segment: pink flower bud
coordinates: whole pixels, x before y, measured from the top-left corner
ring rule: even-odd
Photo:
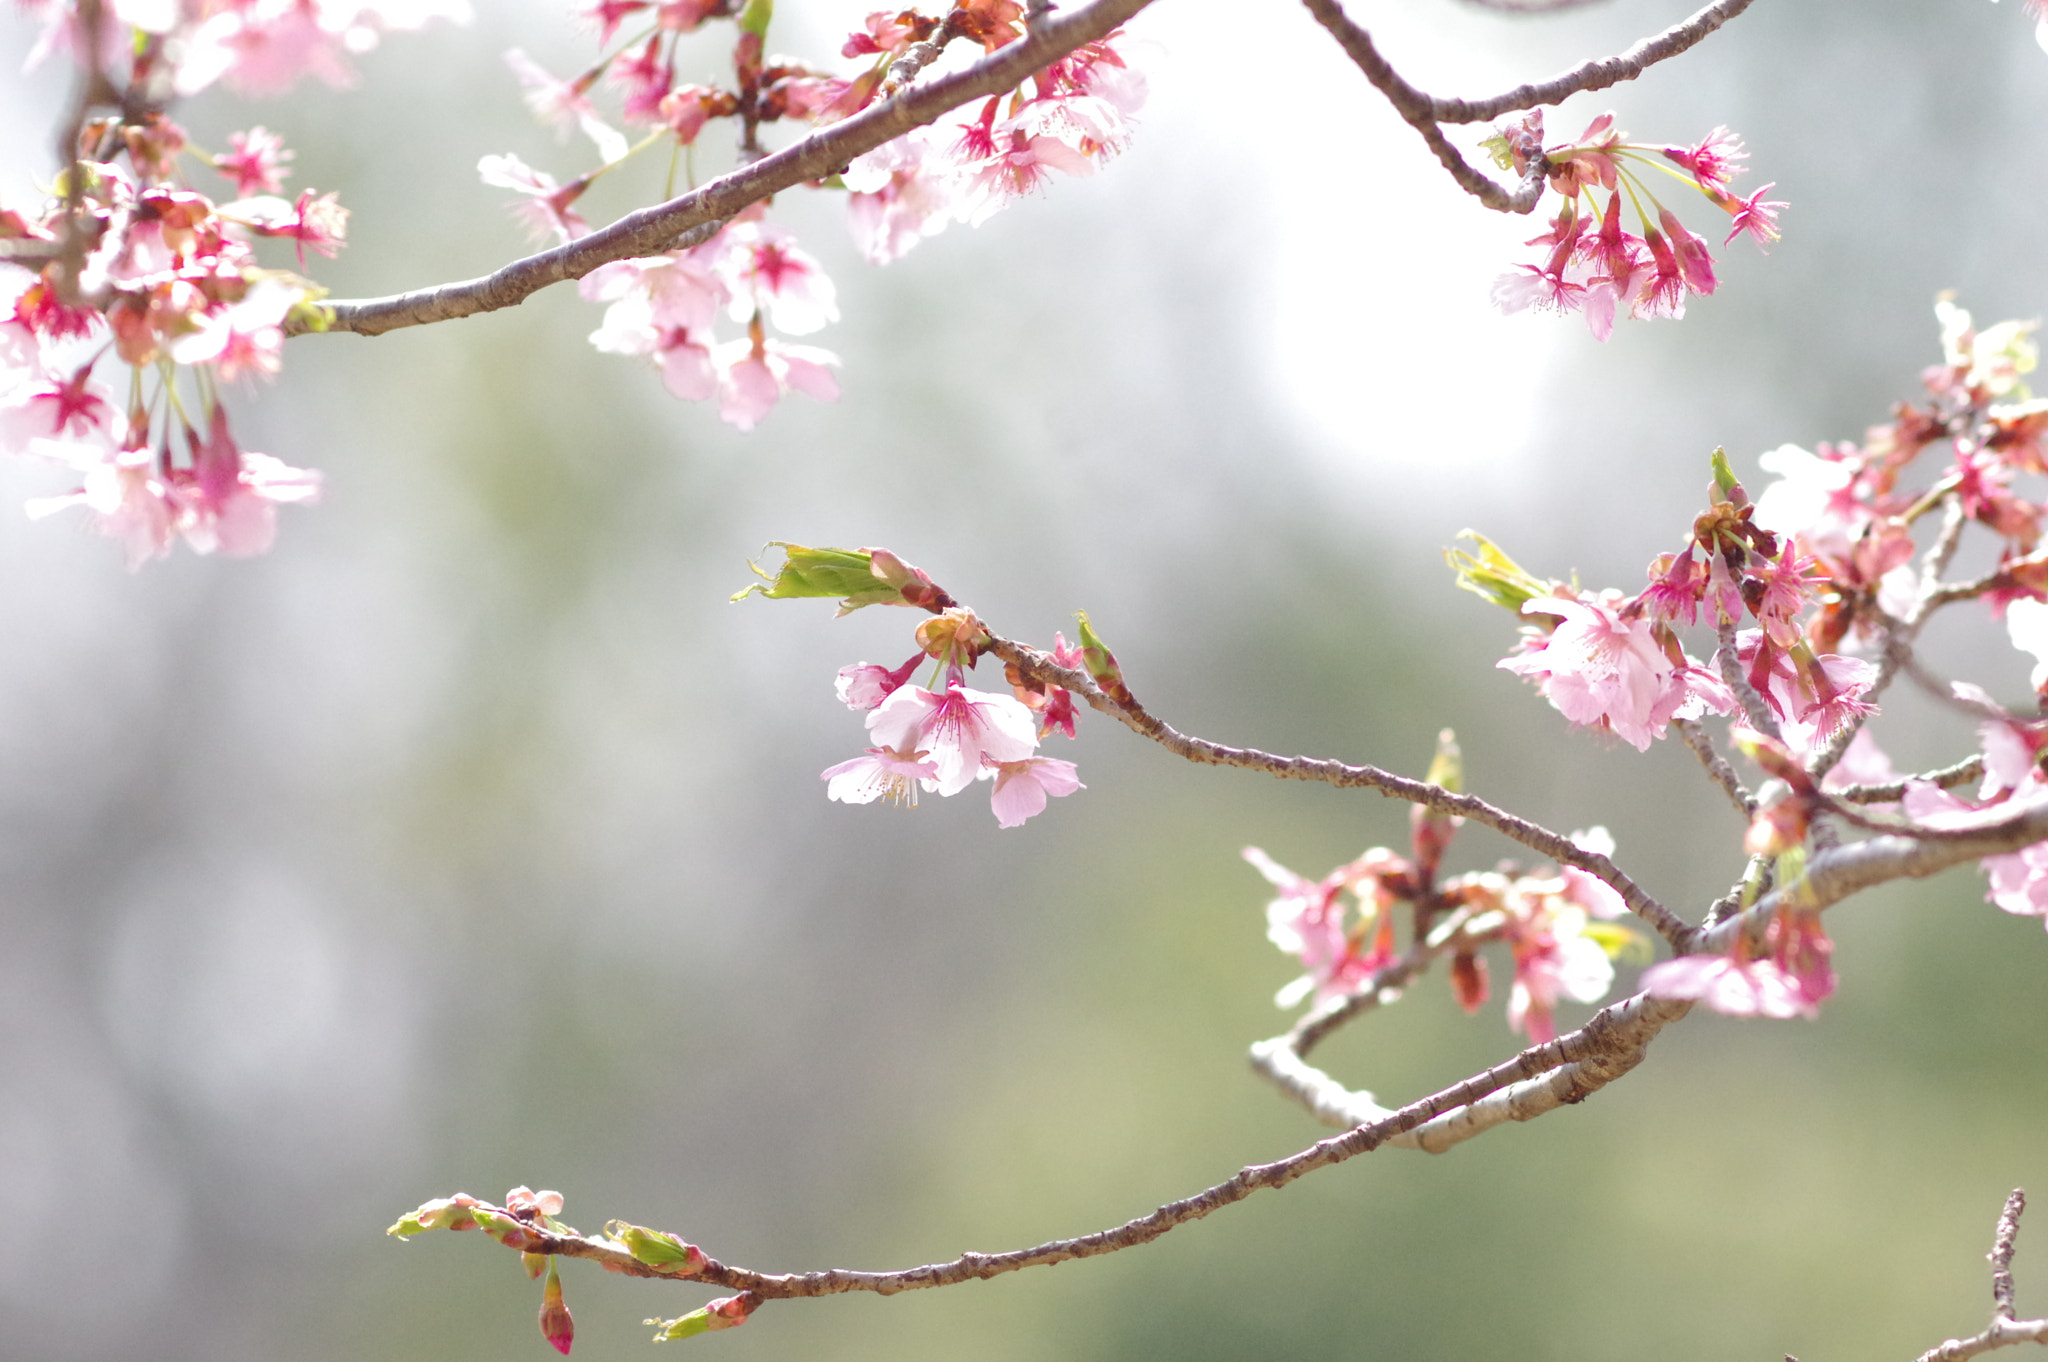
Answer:
[[[574,1334],[573,1318],[564,1301],[559,1276],[553,1261],[550,1256],[542,1305],[539,1312],[539,1326],[544,1339],[565,1356],[571,1351]]]

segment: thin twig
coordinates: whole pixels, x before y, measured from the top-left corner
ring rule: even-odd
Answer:
[[[1907,784],[1924,782],[1945,789],[1981,778],[1984,770],[1984,759],[1981,754],[1969,757],[1950,766],[1884,783],[1851,784],[1830,791],[1834,798],[1849,803],[1859,804],[1890,803],[1902,800]]]
[[[709,1259],[695,1272],[683,1273],[640,1262],[621,1244],[603,1237],[555,1233],[533,1224],[517,1244],[522,1250],[599,1261],[607,1270],[638,1277],[696,1281],[753,1292],[766,1299],[808,1298],[855,1292],[887,1295],[993,1277],[1017,1270],[1098,1256],[1141,1245],[1262,1190],[1280,1188],[1312,1172],[1370,1152],[1449,1113],[1522,1088],[1506,1119],[1529,1119],[1538,1105],[1521,1085],[1532,1078],[1558,1090],[1542,1111],[1581,1101],[1637,1061],[1643,1048],[1662,1029],[1687,1014],[1691,1004],[1638,995],[1602,1010],[1587,1025],[1379,1119],[1270,1163],[1245,1167],[1229,1179],[1113,1228],[1002,1253],[964,1253],[953,1260],[896,1271],[828,1270],[808,1273],[766,1274]]]
[[[1001,48],[957,72],[917,84],[854,115],[669,201],[638,210],[577,240],[510,263],[486,276],[381,298],[333,301],[324,305],[330,317],[324,329],[374,335],[409,326],[450,320],[517,305],[542,288],[581,277],[611,261],[657,254],[691,229],[727,219],[747,206],[796,185],[832,175],[857,156],[882,145],[974,99],[1004,91],[1086,43],[1103,38],[1147,6],[1153,0],[1098,0],[1033,22],[1026,37]]]
[[[2007,1197],[1997,1223],[1992,1250],[1987,1256],[1993,1266],[1992,1281],[1995,1318],[2008,1320],[2016,1318],[2015,1294],[2011,1268],[2020,1218],[2025,1208],[2024,1189],[2016,1188]]]
[[[1606,856],[1582,849],[1565,836],[1510,813],[1472,795],[1449,792],[1437,785],[1393,774],[1377,767],[1299,756],[1281,756],[1256,749],[1233,747],[1182,734],[1144,709],[1135,699],[1124,705],[1104,693],[1084,671],[1059,666],[1049,655],[1011,640],[991,635],[989,650],[1028,677],[1073,691],[1098,711],[1118,719],[1130,729],[1192,762],[1262,771],[1278,778],[1320,782],[1343,788],[1370,788],[1384,795],[1477,821],[1561,864],[1585,870],[1615,889],[1629,908],[1674,944],[1690,936],[1691,928],[1644,891]]]
[[[1746,720],[1756,732],[1782,743],[1782,735],[1774,714],[1741,669],[1735,623],[1724,615],[1717,623],[1718,652],[1717,659],[1722,679],[1736,697]]]
[[[2009,854],[2048,837],[2048,797],[2019,805],[1993,808],[1957,820],[1937,839],[1888,834],[1823,852],[1810,859],[1804,876],[1771,892],[1746,910],[1695,932],[1684,948],[1695,953],[1729,954],[1739,934],[1760,945],[1767,925],[1781,908],[1820,910],[1874,886],[1904,878],[1923,878],[1986,856]]]
[[[1484,100],[1447,99],[1427,94],[1404,79],[1378,51],[1368,32],[1347,16],[1338,0],[1303,0],[1311,15],[1335,38],[1366,78],[1422,136],[1459,185],[1487,206],[1501,212],[1528,213],[1540,198],[1548,167],[1540,158],[1531,162],[1520,183],[1510,192],[1471,166],[1442,133],[1441,124],[1484,122],[1512,112],[1560,102],[1571,94],[1606,88],[1637,77],[1648,67],[1686,51],[1747,8],[1753,0],[1718,0],[1684,21],[1613,56],[1590,61],[1547,81],[1527,84]]]
[[[1990,1327],[1970,1339],[1951,1339],[1921,1355],[1919,1362],[1959,1362],[1997,1348],[2027,1342],[2048,1344],[2048,1320],[2017,1321],[2011,1267],[2019,1219],[2026,1205],[2023,1189],[2015,1189],[2006,1199],[1995,1230],[1993,1248],[1987,1256],[1993,1266],[1992,1279],[1994,1310]]]
[[[1756,799],[1742,784],[1732,767],[1716,750],[1704,728],[1697,720],[1677,719],[1674,723],[1682,738],[1712,779],[1720,786],[1739,812],[1747,818],[1753,818],[1756,811]]]
[[[1905,618],[1887,625],[1877,676],[1862,698],[1872,702],[1882,694],[1900,669],[1912,663],[1912,642],[1934,610],[1945,604],[1939,580],[1954,558],[1966,520],[1960,496],[1950,491],[1944,498],[1944,521],[1935,542],[1923,557],[1921,571],[1922,589]],[[1867,719],[1868,711],[1851,715],[1808,767],[1816,781],[1824,777],[1841,759],[1851,741]]]

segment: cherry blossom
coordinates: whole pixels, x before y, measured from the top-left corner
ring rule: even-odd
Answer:
[[[1713,1010],[1730,1015],[1784,1019],[1818,1016],[1818,1008],[1790,972],[1769,959],[1742,960],[1720,955],[1692,955],[1668,961],[1644,971],[1640,986],[1653,997],[1699,1001]]]
[[[1537,680],[1541,692],[1569,721],[1607,730],[1644,751],[1675,717],[1692,717],[1709,709],[1727,713],[1733,703],[1719,683],[1692,664],[1676,665],[1657,642],[1650,621],[1623,617],[1619,593],[1609,592],[1597,597],[1577,600],[1554,596],[1532,598],[1522,607],[1524,615],[1555,618],[1558,622],[1548,635],[1529,639],[1527,651],[1496,664],[1501,668]]]
[[[906,685],[895,691],[868,715],[867,730],[882,746],[899,751],[915,749],[929,752],[936,774],[936,791],[945,797],[957,794],[980,777],[983,767],[1023,761],[1032,755],[1037,743],[1035,721],[1027,708],[1010,696],[973,691],[953,680],[940,693]]]
[[[877,747],[866,749],[863,755],[830,767],[820,777],[828,782],[828,799],[851,804],[864,804],[879,799],[908,807],[916,806],[919,788],[937,789],[938,770],[923,752],[911,750],[907,744],[901,748]]]
[[[1542,265],[1521,265],[1496,280],[1491,296],[1497,306],[1510,313],[1530,308],[1581,313],[1595,339],[1606,340],[1621,313],[1640,319],[1683,316],[1688,294],[1712,294],[1718,285],[1711,250],[1653,191],[1641,172],[1653,170],[1680,179],[1734,219],[1729,239],[1746,231],[1761,244],[1777,240],[1776,215],[1786,204],[1762,199],[1770,184],[1743,200],[1725,187],[1747,157],[1738,139],[1721,127],[1693,148],[1626,143],[1610,112],[1594,119],[1576,141],[1543,149],[1541,110],[1499,129],[1488,144],[1499,164],[1521,175],[1540,163],[1563,202],[1549,231],[1527,242],[1545,252]],[[1640,232],[1627,231],[1623,224],[1624,201],[1633,210]],[[1595,194],[1607,195],[1604,209],[1595,204]]]
[[[839,362],[834,354],[816,347],[789,344],[773,339],[758,337],[723,343],[709,353],[716,372],[720,417],[744,431],[750,430],[763,419],[782,394],[793,389],[824,402],[838,399],[839,387],[829,368]]]
[[[1338,896],[1355,882],[1362,870],[1359,863],[1342,866],[1320,881],[1310,880],[1277,863],[1259,847],[1245,847],[1241,855],[1281,892],[1267,907],[1268,939],[1284,952],[1300,960],[1307,973],[1281,989],[1274,1002],[1282,1008],[1294,1006],[1312,993],[1319,1001],[1345,994],[1391,959],[1391,950],[1362,951],[1353,934],[1346,929],[1344,908]]]
[[[1008,828],[1019,826],[1046,808],[1048,797],[1064,796],[1086,787],[1078,780],[1076,764],[1062,759],[1034,756],[1020,761],[999,763],[988,773],[993,775],[992,806],[1001,827]]]

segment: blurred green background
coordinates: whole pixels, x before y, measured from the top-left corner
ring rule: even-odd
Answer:
[[[1596,346],[1573,320],[1493,315],[1486,290],[1538,226],[1476,209],[1296,8],[1168,1],[1136,22],[1154,102],[1124,159],[877,271],[858,262],[829,199],[778,205],[840,284],[843,401],[789,400],[751,437],[663,394],[653,370],[588,348],[598,311],[559,289],[509,313],[381,337],[298,340],[280,382],[235,407],[242,442],[327,474],[324,504],[286,513],[271,556],[122,567],[118,548],[65,524],[0,518],[0,1150],[11,1232],[0,1236],[0,1350],[12,1359],[543,1358],[536,1285],[480,1238],[385,1239],[384,1226],[429,1196],[554,1186],[585,1229],[622,1215],[761,1270],[905,1266],[1113,1225],[1326,1133],[1249,1074],[1244,1047],[1285,1025],[1269,999],[1292,971],[1263,940],[1264,884],[1236,855],[1249,842],[1310,875],[1405,832],[1405,810],[1377,798],[1186,766],[1096,718],[1073,749],[1090,789],[1003,833],[976,796],[906,811],[828,805],[816,773],[862,745],[830,682],[841,664],[906,656],[908,614],[726,600],[768,539],[895,548],[1012,635],[1045,640],[1085,606],[1155,711],[1204,736],[1423,770],[1438,727],[1459,732],[1471,788],[1558,829],[1607,823],[1637,879],[1694,916],[1739,870],[1739,827],[1675,742],[1641,756],[1585,740],[1495,662],[1514,622],[1452,586],[1438,551],[1473,524],[1540,572],[1631,588],[1697,511],[1717,443],[1747,477],[1777,443],[1858,438],[1937,356],[1930,300],[1949,287],[1984,321],[2042,312],[2048,64],[2017,5],[1771,1],[1650,79],[1552,113],[1557,136],[1612,106],[1640,137],[1684,143],[1729,123],[1791,206],[1772,255],[1731,248],[1720,295]],[[939,1292],[768,1306],[746,1329],[679,1346],[727,1359],[1705,1358],[1910,1356],[1987,1318],[1987,1238],[2006,1190],[2048,1184],[2048,939],[1960,873],[1867,896],[1833,915],[1843,987],[1812,1025],[1691,1020],[1594,1102],[1431,1158],[1390,1150],[1238,1206],[1136,1252]],[[567,178],[585,157],[529,123],[499,53],[512,44],[567,72],[591,50],[554,5],[486,4],[474,28],[396,37],[362,63],[359,88],[255,105],[212,94],[185,111],[202,142],[262,121],[298,148],[294,187],[339,188],[354,213],[349,250],[317,275],[346,297],[483,273],[524,246],[475,160],[508,149]],[[1687,7],[1623,2],[1537,20],[1425,0],[1356,5],[1398,65],[1434,90],[1486,93],[1626,45]],[[1342,1078],[1403,1102],[1514,1052],[1496,1005],[1467,1021],[1435,980],[1321,1052]],[[711,1294],[568,1267],[578,1358],[647,1358],[645,1316],[683,1314]],[[0,86],[7,191],[39,177],[63,80],[51,69]],[[1968,731],[1901,695],[1881,734],[1902,764],[1961,756]],[[2027,666],[1994,632],[1944,631],[1937,666],[2017,694]],[[828,54],[865,11],[785,0],[773,46]],[[2021,1234],[2021,1310],[2048,1312],[2048,1221]],[[17,465],[1,474],[13,499],[63,490],[58,471]],[[1453,868],[1490,866],[1507,844],[1468,830]],[[0,69],[15,70],[29,26],[9,23]]]

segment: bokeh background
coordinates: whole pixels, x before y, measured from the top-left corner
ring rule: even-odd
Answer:
[[[1610,106],[1641,137],[1684,142],[1729,123],[1791,206],[1773,254],[1731,248],[1720,295],[1598,346],[1570,319],[1495,316],[1485,295],[1534,225],[1474,207],[1298,9],[1171,0],[1134,23],[1154,101],[1122,160],[878,271],[858,262],[829,199],[779,205],[840,284],[843,401],[790,400],[749,437],[664,394],[652,370],[589,349],[597,311],[559,289],[513,312],[383,337],[298,340],[281,381],[235,408],[243,443],[326,472],[324,504],[285,513],[277,551],[253,562],[177,557],[129,575],[115,546],[66,523],[0,518],[0,1110],[0,1353],[30,1359],[540,1359],[536,1286],[478,1237],[389,1241],[383,1227],[429,1196],[554,1186],[586,1229],[623,1215],[762,1270],[909,1265],[1112,1225],[1323,1134],[1246,1070],[1244,1047],[1285,1025],[1270,998],[1292,971],[1262,939],[1265,885],[1236,855],[1247,842],[1310,874],[1405,834],[1405,809],[1371,797],[1186,766],[1095,719],[1074,750],[1090,789],[1003,833],[977,796],[902,811],[828,805],[816,775],[862,742],[830,684],[841,664],[906,655],[907,614],[727,600],[766,541],[891,545],[1011,634],[1043,640],[1086,607],[1157,711],[1205,736],[1422,770],[1439,727],[1458,731],[1472,788],[1559,829],[1607,824],[1635,875],[1694,914],[1737,872],[1739,828],[1678,744],[1603,750],[1500,671],[1514,621],[1453,588],[1439,550],[1475,525],[1538,571],[1631,588],[1698,510],[1715,444],[1748,476],[1765,448],[1860,436],[1938,355],[1930,301],[1948,287],[1984,321],[2042,313],[2048,62],[2014,4],[1771,2],[1645,81],[1552,113],[1563,134]],[[1117,1257],[932,1293],[769,1306],[744,1330],[679,1346],[739,1359],[1749,1358],[1906,1356],[1984,1323],[1990,1222],[2010,1186],[2048,1187],[2048,939],[1960,872],[1862,898],[1832,915],[1843,987],[1815,1024],[1689,1020],[1628,1080],[1580,1107],[1431,1158],[1396,1151],[1353,1162]],[[396,37],[362,63],[360,86],[256,105],[212,94],[185,110],[201,142],[262,121],[298,148],[296,185],[343,190],[352,244],[318,275],[344,297],[483,273],[524,246],[475,160],[508,149],[567,177],[585,156],[530,123],[499,54],[513,44],[566,71],[591,50],[557,5],[501,3],[470,28]],[[1633,1],[1533,19],[1424,0],[1356,5],[1398,64],[1429,89],[1482,94],[1624,46],[1687,8]],[[1513,1052],[1497,1006],[1467,1021],[1435,980],[1322,1052],[1345,1079],[1401,1102]],[[681,1314],[712,1294],[568,1268],[579,1358],[646,1358],[645,1316]],[[45,176],[59,72],[0,80],[6,192]],[[1961,756],[1966,729],[1900,694],[1882,732],[1901,764]],[[2027,664],[1990,631],[1941,631],[1937,665],[2018,695]],[[828,54],[863,9],[785,1],[774,45]],[[2021,1309],[2048,1311],[2048,1221],[2021,1234]],[[64,490],[55,470],[0,473],[12,500]],[[1468,830],[1455,866],[1489,866],[1507,846]],[[17,70],[29,25],[10,15],[0,69]],[[646,178],[611,189],[610,212],[652,192]]]

